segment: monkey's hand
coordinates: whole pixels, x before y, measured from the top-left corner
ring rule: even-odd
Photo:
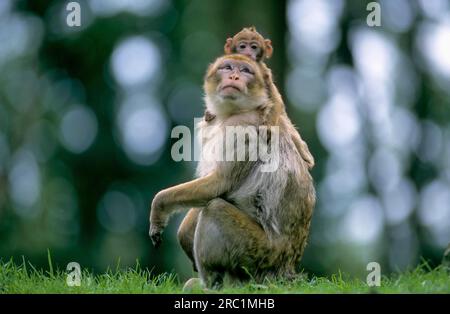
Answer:
[[[167,224],[167,219],[165,211],[164,198],[162,193],[160,192],[154,198],[151,206],[149,235],[155,248],[159,247],[162,241],[162,234],[164,229]]]
[[[155,247],[158,247],[162,241],[161,235],[169,220],[171,214],[180,209],[192,207],[203,207],[212,199],[226,192],[228,188],[228,184],[222,175],[217,172],[212,172],[206,176],[163,190],[156,194],[152,202],[150,216],[150,227],[149,234]]]
[[[151,225],[149,234],[153,244],[155,248],[158,248],[160,245],[162,241],[162,231],[153,231]]]

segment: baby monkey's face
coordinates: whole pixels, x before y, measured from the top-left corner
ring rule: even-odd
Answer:
[[[254,27],[245,28],[231,38],[227,39],[225,44],[224,49],[225,54],[241,54],[249,57],[256,62],[260,62],[271,57],[273,52],[271,41],[269,39],[265,39],[262,35],[258,33]]]
[[[259,42],[250,40],[242,40],[237,43],[235,50],[236,48],[236,53],[242,54],[248,56],[254,60],[258,62],[261,57],[262,53],[262,48]]]

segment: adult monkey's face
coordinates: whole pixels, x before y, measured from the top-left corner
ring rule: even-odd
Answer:
[[[254,109],[267,101],[267,94],[264,85],[263,77],[260,69],[260,65],[247,56],[241,55],[227,55],[217,59],[209,68],[206,77],[204,86],[207,104],[216,114],[231,114]]]

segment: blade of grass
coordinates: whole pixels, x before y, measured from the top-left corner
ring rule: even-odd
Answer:
[[[53,267],[52,263],[51,254],[49,249],[47,249],[48,260],[49,268],[49,272],[48,272],[50,277],[53,278],[54,278]]]

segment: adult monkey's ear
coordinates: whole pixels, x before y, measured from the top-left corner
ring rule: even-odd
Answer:
[[[267,39],[264,40],[265,50],[265,58],[269,59],[269,57],[270,59],[273,53],[273,49],[272,45],[271,40]]]
[[[231,38],[227,38],[224,48],[224,53],[226,54],[230,54],[234,53],[232,51],[232,47],[233,39]]]

